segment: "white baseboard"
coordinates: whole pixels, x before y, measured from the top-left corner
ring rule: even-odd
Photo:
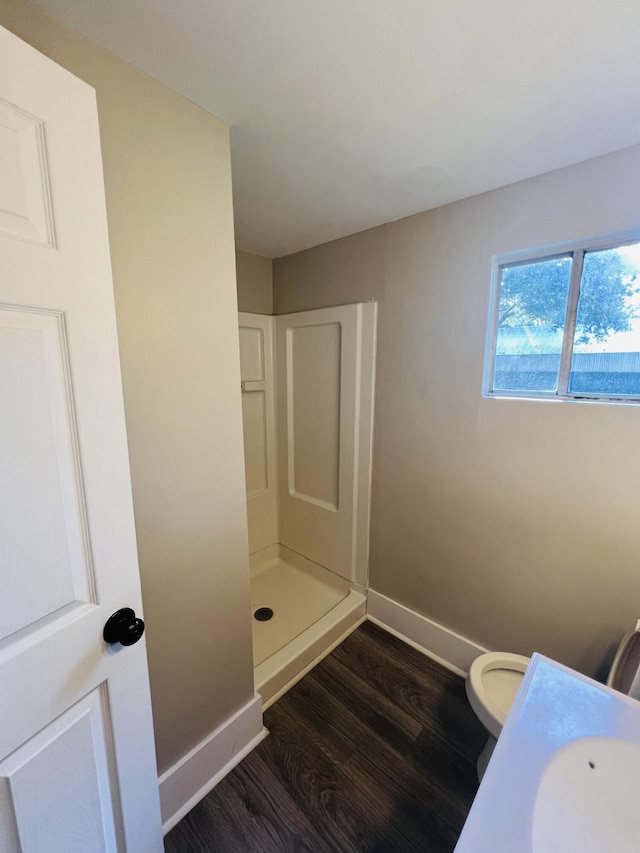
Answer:
[[[160,800],[164,835],[168,832],[208,793],[268,734],[262,723],[262,700],[257,693],[254,698],[239,710],[159,777]]]
[[[387,597],[370,589],[367,598],[367,618],[415,648],[463,677],[467,675],[472,662],[487,650],[470,640],[426,617]]]

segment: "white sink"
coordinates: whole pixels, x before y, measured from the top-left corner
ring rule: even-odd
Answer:
[[[640,849],[640,746],[619,739],[606,737],[583,737],[562,748],[552,757],[543,773],[535,798],[532,817],[532,853],[549,853],[554,850],[569,853],[635,853]]]
[[[640,703],[541,655],[533,655],[458,842],[455,853],[640,853]]]

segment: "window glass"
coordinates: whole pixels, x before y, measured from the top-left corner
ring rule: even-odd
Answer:
[[[567,255],[541,261],[502,267],[498,313],[495,364],[493,390],[552,392],[557,390],[571,268],[571,255]]]
[[[631,395],[640,397],[640,242],[622,247],[585,253],[576,321],[569,387],[569,392],[617,396]]]

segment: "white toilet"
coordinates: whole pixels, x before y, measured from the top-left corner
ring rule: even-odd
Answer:
[[[466,682],[466,691],[471,707],[491,735],[477,761],[478,779],[481,780],[519,688],[530,659],[524,656],[501,652],[491,652],[480,656],[472,663]],[[626,635],[619,646],[606,685],[640,700],[640,619],[635,630]]]

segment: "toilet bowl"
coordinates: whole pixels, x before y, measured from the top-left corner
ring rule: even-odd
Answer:
[[[465,683],[467,697],[472,708],[489,733],[489,738],[478,759],[477,765],[478,779],[482,779],[498,738],[512,705],[530,661],[530,657],[502,652],[491,652],[479,656],[472,664]]]
[[[520,655],[500,652],[491,652],[480,656],[472,663],[466,683],[466,691],[471,707],[492,736],[497,739],[505,722],[519,688],[525,672],[530,661],[529,657]]]
[[[479,656],[472,664],[465,683],[467,697],[472,708],[489,733],[489,738],[477,762],[478,778],[481,780],[526,671],[530,658],[525,656],[501,652],[491,652]],[[640,701],[640,619],[635,630],[628,633],[621,642],[614,659],[606,684]]]

